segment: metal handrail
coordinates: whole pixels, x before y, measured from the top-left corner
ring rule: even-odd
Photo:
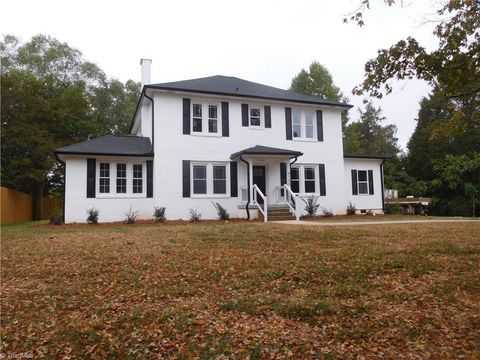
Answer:
[[[300,215],[298,209],[298,201],[297,196],[286,183],[285,185],[284,183],[283,187],[285,190],[285,201],[289,207],[295,215],[297,221],[299,221]],[[289,200],[290,197],[292,199],[294,204],[295,204],[295,208],[291,203]]]
[[[253,201],[254,203],[262,213],[264,217],[264,222],[267,222],[268,213],[267,196],[265,196],[255,183],[253,186]],[[264,205],[263,209],[257,201],[257,193],[263,199],[263,203]]]

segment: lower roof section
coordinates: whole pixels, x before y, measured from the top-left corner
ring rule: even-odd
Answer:
[[[376,159],[380,160],[391,159],[392,157],[393,156],[385,155],[372,155],[354,154],[344,154],[344,158],[363,159]]]
[[[243,155],[266,155],[281,156],[296,157],[304,155],[302,152],[292,150],[276,148],[258,145],[244,149],[231,155],[231,159],[237,158]]]
[[[151,143],[149,137],[144,137],[129,135],[124,136],[114,135],[108,135],[106,136],[100,137],[88,140],[78,143],[59,148],[54,151],[56,155],[93,155],[116,156],[128,156],[151,157],[153,156],[153,152]]]

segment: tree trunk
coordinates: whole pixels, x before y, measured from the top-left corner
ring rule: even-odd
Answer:
[[[33,220],[41,220],[43,211],[43,194],[45,185],[44,182],[32,182],[31,186],[32,192],[32,196]]]

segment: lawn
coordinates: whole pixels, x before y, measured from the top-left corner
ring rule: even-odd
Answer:
[[[256,223],[217,223],[180,225],[50,226],[34,224],[2,226],[1,266],[2,272],[2,354],[8,357],[87,358],[175,358],[180,359],[283,358],[340,359],[357,357],[376,358],[478,358],[480,354],[480,228],[479,222],[341,227],[314,227]]]

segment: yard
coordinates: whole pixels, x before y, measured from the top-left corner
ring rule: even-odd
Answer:
[[[313,227],[255,223],[197,223],[196,224],[64,226],[52,227],[35,223],[2,227],[2,354],[8,357],[87,358],[224,358],[302,358],[339,359],[363,356],[370,358],[478,358],[480,354],[480,228],[479,222],[386,225],[347,227]]]

